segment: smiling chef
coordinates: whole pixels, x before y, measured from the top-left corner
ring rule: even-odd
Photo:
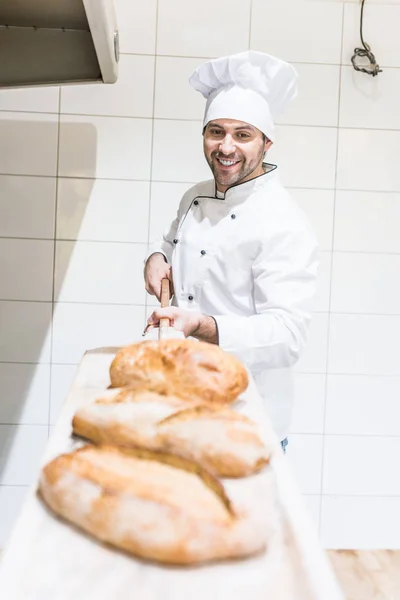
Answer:
[[[203,127],[203,146],[205,155],[214,179],[194,185],[182,198],[177,215],[160,242],[152,246],[145,265],[145,284],[148,292],[160,299],[162,278],[171,280],[172,306],[155,310],[148,320],[148,328],[157,326],[162,317],[168,317],[172,325],[183,331],[185,336],[220,345],[225,350],[238,356],[250,370],[276,432],[285,449],[290,424],[293,400],[291,368],[299,358],[306,343],[316,285],[318,250],[316,239],[304,214],[281,184],[278,167],[264,160],[275,139],[274,121],[297,94],[297,73],[291,65],[270,55],[250,51],[205,62],[190,77],[190,84],[207,99]]]

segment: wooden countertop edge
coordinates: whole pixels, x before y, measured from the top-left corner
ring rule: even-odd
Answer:
[[[346,595],[346,600],[400,600],[400,550],[372,550],[330,549],[326,551],[337,577]]]

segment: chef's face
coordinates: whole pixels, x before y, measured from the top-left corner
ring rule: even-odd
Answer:
[[[208,123],[203,134],[205,157],[212,171],[219,191],[225,192],[227,188],[237,183],[241,183],[263,174],[263,169],[262,165],[265,152],[269,149],[272,144],[258,129],[246,123],[230,119],[218,119]]]

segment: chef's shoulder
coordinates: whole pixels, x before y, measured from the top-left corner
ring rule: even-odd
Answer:
[[[266,230],[269,230],[272,223],[275,230],[291,231],[305,231],[312,236],[316,235],[308,216],[298,202],[295,196],[288,190],[278,183],[272,186],[268,191],[268,197],[259,197],[259,208],[260,212],[265,217],[262,221],[265,225]]]
[[[312,229],[310,221],[307,215],[293,194],[279,183],[272,185],[266,190],[266,194],[260,194],[257,199],[259,211],[270,219],[265,223],[275,222],[275,226],[279,224],[284,228],[291,227],[297,227],[301,228]]]
[[[182,216],[190,207],[192,203],[197,197],[206,196],[214,196],[215,190],[215,185],[214,180],[208,180],[196,184],[189,188],[184,194],[180,202],[178,212],[179,216]]]

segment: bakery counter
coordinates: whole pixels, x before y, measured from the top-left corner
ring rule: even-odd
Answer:
[[[400,596],[400,550],[376,550],[372,551],[360,550],[328,550],[327,554],[347,600],[398,600]],[[0,562],[2,552],[0,549]]]
[[[346,600],[400,600],[400,550],[328,550],[327,553],[339,581],[345,594]]]
[[[251,380],[248,389],[231,405],[235,410],[256,422],[261,436],[272,452],[270,462],[259,473],[239,479],[221,479],[234,509],[256,516],[263,528],[266,543],[262,551],[245,559],[225,560],[198,565],[170,566],[144,560],[104,544],[54,515],[37,495],[38,483],[33,486],[22,509],[0,563],[0,596],[10,600],[70,600],[78,596],[90,600],[202,600],[242,600],[249,597],[253,600],[264,600],[268,597],[277,600],[345,600],[326,554],[320,546],[317,534],[290,471],[288,463],[274,434],[254,384]],[[102,348],[87,352],[83,358],[43,457],[41,467],[61,454],[70,452],[85,443],[72,435],[72,421],[78,410],[105,394],[110,384],[110,366],[119,348]]]

